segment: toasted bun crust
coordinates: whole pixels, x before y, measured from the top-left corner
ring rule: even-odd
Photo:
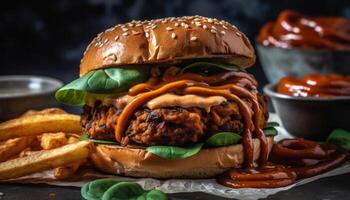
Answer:
[[[197,154],[186,159],[172,160],[161,158],[144,150],[146,149],[129,148],[107,145],[95,145],[93,151],[90,155],[90,159],[96,168],[104,172],[126,176],[139,177],[162,178],[211,178],[216,176],[231,168],[240,166],[243,162],[244,157],[243,150],[243,146],[240,144],[223,147],[213,148],[207,149],[203,149]],[[254,139],[254,155],[255,161],[259,157],[260,147],[260,142],[256,139]],[[273,143],[273,137],[268,137],[268,143],[269,151],[271,150]]]
[[[185,60],[194,59],[204,60],[208,59],[220,62],[231,63],[246,68],[255,63],[255,52],[247,37],[234,26],[227,22],[215,19],[198,16],[189,16],[191,17],[168,18],[146,21],[134,21],[124,24],[119,24],[99,34],[88,46],[81,61],[80,72],[81,76],[93,70],[115,66],[123,66],[133,64],[177,63]]]

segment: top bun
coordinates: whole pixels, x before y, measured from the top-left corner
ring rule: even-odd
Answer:
[[[124,24],[119,24],[99,34],[88,46],[81,61],[80,72],[81,76],[93,70],[115,66],[122,66],[134,64],[149,64],[178,63],[189,59],[204,60],[209,59],[214,61],[234,64],[243,68],[247,68],[255,63],[255,53],[253,48],[246,36],[233,25],[225,21],[198,16],[188,16],[177,18],[167,18],[154,20],[138,21],[134,21]]]

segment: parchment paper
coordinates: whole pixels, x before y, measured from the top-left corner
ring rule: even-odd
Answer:
[[[55,181],[53,175],[52,170],[34,174],[16,179],[10,180],[11,182],[32,183],[43,183],[60,186],[74,186],[79,187],[90,180],[98,178],[111,178],[121,180],[131,180],[140,184],[145,189],[149,189],[156,188],[168,193],[198,192],[202,192],[227,198],[232,198],[242,200],[254,200],[263,198],[276,193],[282,191],[317,180],[321,178],[343,174],[350,173],[350,162],[348,162],[338,168],[323,174],[309,178],[301,180],[292,185],[274,189],[234,189],[226,187],[216,183],[214,179],[202,179],[190,180],[186,179],[182,180],[181,179],[159,180],[147,178],[139,179],[122,177],[103,174],[89,169],[83,169],[78,175],[79,179],[73,179],[69,181]],[[291,138],[292,136],[287,133],[284,129],[279,127],[279,134],[276,138],[277,141],[284,138]],[[279,121],[278,117],[274,114],[270,114],[270,121]]]

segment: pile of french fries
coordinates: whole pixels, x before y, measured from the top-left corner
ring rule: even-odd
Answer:
[[[74,175],[79,168],[87,162],[89,151],[89,141],[80,141],[79,137],[82,131],[79,121],[80,117],[76,115],[66,113],[65,111],[55,108],[51,108],[40,111],[29,111],[18,118],[7,121],[0,124],[0,180],[5,180],[12,179],[51,169],[53,169],[54,178],[59,180],[68,178]]]

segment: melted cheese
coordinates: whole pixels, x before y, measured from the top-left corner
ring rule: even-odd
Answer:
[[[181,96],[167,93],[167,94],[162,95],[155,98],[147,102],[146,106],[151,109],[153,109],[165,107],[170,107],[177,106],[185,108],[193,107],[197,107],[202,108],[209,112],[211,107],[217,105],[218,105],[226,101],[226,98],[225,98],[221,96],[216,96],[204,97],[196,95],[187,95]]]

